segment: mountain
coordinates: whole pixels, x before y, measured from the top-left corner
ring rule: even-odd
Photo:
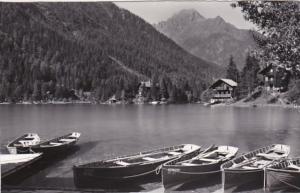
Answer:
[[[170,38],[185,49],[194,55],[223,66],[228,66],[230,55],[233,55],[239,69],[243,67],[247,53],[250,49],[255,47],[255,42],[249,30],[238,29],[234,26],[224,21],[224,19],[219,16],[215,18],[206,18],[201,15],[195,9],[190,9],[186,10],[183,10],[166,20],[154,25],[156,29]]]
[[[77,3],[0,3],[0,57],[0,101],[11,100],[15,101],[24,100],[31,100],[52,99],[59,100],[73,96],[74,91],[89,91],[96,99],[105,100],[113,95],[124,98],[133,98],[137,92],[140,81],[151,79],[154,85],[160,85],[160,91],[155,88],[151,90],[153,99],[163,96],[176,101],[187,101],[187,93],[192,93],[194,98],[198,98],[201,93],[215,77],[222,73],[223,69],[212,63],[191,55],[171,40],[157,31],[154,27],[125,9],[121,9],[114,4],[109,2]]]

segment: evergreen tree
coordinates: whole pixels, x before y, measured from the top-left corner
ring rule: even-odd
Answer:
[[[106,100],[114,94],[121,98],[131,99],[136,96],[139,80],[152,79],[151,95],[154,101],[163,97],[175,102],[186,102],[187,98],[185,92],[191,90],[194,98],[198,98],[203,89],[200,89],[200,83],[209,84],[214,77],[218,77],[223,72],[222,68],[204,61],[188,53],[158,32],[152,26],[128,12],[120,9],[112,3],[87,4],[75,3],[62,7],[58,4],[45,3],[41,5],[32,3],[21,4],[0,3],[1,10],[0,51],[0,101],[27,100],[33,99],[38,100],[51,100],[55,98],[60,100],[73,96],[71,90],[92,92],[95,98]],[[59,29],[66,23],[70,23],[67,31]],[[110,56],[117,58],[123,64],[116,64]],[[77,14],[79,8],[90,14]],[[115,34],[112,36],[96,35],[100,33],[107,34]],[[109,13],[114,13],[113,19]],[[50,13],[44,16],[43,12]],[[53,13],[56,17],[50,17]],[[102,26],[108,26],[103,30]],[[73,30],[74,34],[68,32]],[[73,18],[72,22],[69,18]]]
[[[244,97],[253,92],[255,88],[259,85],[259,82],[258,73],[260,69],[258,62],[258,60],[248,54],[247,59],[246,57],[246,62],[241,74],[241,80],[239,85],[238,86],[238,93],[239,97]]]
[[[300,59],[300,54],[299,50],[300,42],[300,1],[239,1],[231,5],[234,7],[239,6],[244,15],[245,19],[255,24],[260,29],[253,34],[259,48],[256,51],[256,57],[263,61],[268,62],[276,61],[287,69],[292,69],[291,72],[296,79],[300,79],[300,67],[299,63]]]
[[[38,101],[42,99],[41,89],[41,85],[39,81],[37,79],[34,83],[34,87],[32,96],[33,98],[33,100]]]
[[[239,82],[240,77],[239,76],[239,70],[238,70],[236,65],[233,59],[233,58],[232,54],[230,57],[229,64],[227,67],[226,74],[226,78],[234,80],[235,82]]]

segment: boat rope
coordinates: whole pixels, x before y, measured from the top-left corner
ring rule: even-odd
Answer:
[[[193,174],[191,175],[195,174],[195,175],[200,174],[210,174],[219,173],[222,171],[220,170],[215,171],[201,172],[186,172],[178,170],[179,171],[175,170],[169,170],[166,168],[162,168],[162,170],[164,170],[174,173],[190,174]]]
[[[261,169],[257,170],[259,169],[255,169],[252,171],[248,170],[250,171],[240,170],[237,171],[236,169],[236,171],[228,170],[226,170],[222,172],[229,173],[250,173],[259,172],[263,172],[263,171],[262,167]]]
[[[289,186],[297,190],[300,190],[300,187],[297,186],[289,183],[290,182],[287,182],[278,178],[274,175],[273,176],[270,172],[269,175],[273,177],[274,179],[279,181],[287,185],[288,186]]]
[[[117,177],[103,177],[97,176],[98,178],[113,179],[111,180],[116,179],[128,179],[142,176],[147,175],[152,173],[158,175],[159,175],[160,171],[160,167],[162,166],[159,166],[153,170],[138,174],[129,176]]]
[[[159,175],[161,171],[162,167],[162,165],[161,165],[157,167],[155,171],[156,175]]]

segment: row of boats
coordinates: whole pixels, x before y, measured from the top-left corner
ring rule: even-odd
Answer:
[[[211,175],[219,175],[222,180],[223,190],[246,186],[252,184],[258,187],[263,187],[267,188],[271,191],[275,190],[292,189],[300,190],[300,158],[289,159],[290,146],[281,144],[274,144],[237,156],[238,152],[238,147],[212,145],[206,148],[192,144],[183,144],[174,146],[136,153],[129,155],[121,156],[111,159],[75,165],[73,167],[74,182],[77,188],[83,188],[100,187],[103,185],[127,184],[149,177],[161,178],[164,189],[177,189],[186,184],[196,181],[200,183]],[[80,136],[79,132],[70,134],[41,143],[34,140],[39,138],[35,135],[26,135],[15,140],[7,146],[10,153],[23,153],[28,147],[31,151],[38,152],[56,152],[55,147],[66,148],[63,144],[74,145]]]
[[[38,134],[34,133],[28,133],[23,135],[12,141],[7,145],[7,149],[10,154],[14,154],[35,153],[42,153],[47,154],[58,153],[62,151],[64,151],[68,149],[72,146],[76,144],[77,140],[78,141],[81,134],[77,132],[73,132],[68,134],[48,140],[42,141]]]
[[[73,166],[74,177],[74,181],[77,187],[91,186],[91,184],[108,183],[116,184],[121,182],[126,183],[129,181],[149,175],[160,175],[164,189],[177,189],[194,181],[200,183],[212,175],[222,175],[222,184],[224,190],[231,189],[236,189],[240,187],[252,185],[256,187],[266,187],[271,191],[279,189],[290,188],[298,188],[300,183],[300,159],[287,159],[290,152],[290,146],[279,144],[270,145],[236,157],[239,148],[230,146],[219,146],[213,145],[205,149],[197,145],[189,144],[169,147],[120,157],[113,159],[78,165]]]
[[[17,173],[21,173],[24,169],[29,168],[43,158],[47,159],[62,154],[66,153],[71,147],[75,145],[79,138],[81,134],[77,132],[73,132],[68,134],[48,140],[42,141],[39,136],[35,133],[27,133],[8,143],[7,148],[9,154],[0,154],[1,175],[1,179],[6,182],[9,181],[15,181],[15,177]]]

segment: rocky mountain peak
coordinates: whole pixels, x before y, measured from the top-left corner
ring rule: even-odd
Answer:
[[[215,19],[215,21],[219,22],[220,23],[225,23],[225,21],[221,16],[217,16]]]
[[[156,29],[173,40],[179,45],[194,55],[223,66],[227,66],[231,54],[233,56],[240,70],[243,66],[248,52],[255,47],[255,43],[249,31],[236,28],[235,26],[227,22],[220,16],[213,18],[204,18],[199,12],[194,9],[190,9],[186,10],[183,10],[175,14],[170,18],[155,25]]]
[[[184,9],[179,12],[175,14],[170,18],[172,19],[179,20],[183,20],[192,22],[205,19],[206,18],[202,16],[197,10],[193,9]]]

